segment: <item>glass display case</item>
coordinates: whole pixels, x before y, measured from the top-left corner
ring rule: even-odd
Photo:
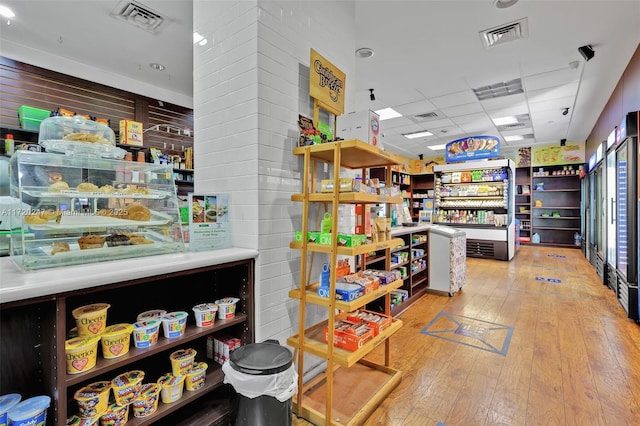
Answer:
[[[29,207],[10,213],[21,218],[21,231],[12,235],[10,253],[15,262],[25,270],[39,269],[185,251],[185,247],[181,230],[177,195],[171,166],[118,160],[101,156],[64,155],[53,153],[18,151],[10,159],[11,195]]]
[[[434,166],[435,182],[435,204],[434,223],[452,226],[463,230],[467,237],[467,257],[487,257],[502,260],[511,260],[515,253],[516,230],[514,213],[515,207],[514,186],[515,168],[512,160],[492,160],[438,165]]]

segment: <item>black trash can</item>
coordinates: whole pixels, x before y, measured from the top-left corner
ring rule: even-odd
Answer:
[[[275,388],[281,389],[287,387],[297,386],[297,374],[294,369],[290,370],[293,362],[293,355],[291,351],[274,340],[268,340],[264,342],[249,344],[236,349],[229,355],[229,365],[232,369],[242,374],[227,374],[225,381],[230,383],[236,390],[236,415],[235,426],[292,426],[292,400],[290,395],[284,402],[272,395],[275,392],[281,393]],[[240,387],[247,388],[251,387],[253,381],[257,388],[252,389],[253,394],[261,387],[269,386],[269,389],[265,388],[265,394],[253,397],[244,396],[244,389],[237,389]],[[280,384],[274,385],[272,380],[268,380],[266,376],[281,375],[274,380]],[[237,386],[233,385],[235,380]]]

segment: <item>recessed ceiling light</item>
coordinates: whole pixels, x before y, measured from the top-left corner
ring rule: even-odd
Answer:
[[[9,19],[15,17],[15,15],[13,11],[9,8],[6,6],[0,5],[0,16],[2,16]]]
[[[492,119],[494,125],[499,126],[518,123],[517,117],[513,116],[505,116],[507,117],[503,117]]]
[[[356,57],[361,58],[368,58],[373,56],[374,54],[374,50],[370,48],[360,48],[355,51],[355,53]]]
[[[442,144],[440,145],[436,145],[428,146],[428,148],[434,151],[438,150],[442,150],[445,149],[446,145],[447,144]]]
[[[378,110],[374,111],[379,115],[380,122],[381,121],[394,118],[402,117],[402,114],[398,113],[398,112],[391,108],[386,108]]]
[[[505,135],[504,140],[508,142],[522,140],[525,138],[521,135],[512,135],[510,136],[506,136]]]
[[[430,136],[434,135],[430,132],[428,131],[421,131],[412,133],[404,134],[402,135],[407,138],[412,139],[429,136]]]
[[[494,0],[493,4],[495,7],[500,9],[507,8],[512,6],[518,2],[518,0]]]
[[[161,71],[165,70],[166,67],[164,65],[157,63],[150,63],[149,65],[151,69],[158,71]]]

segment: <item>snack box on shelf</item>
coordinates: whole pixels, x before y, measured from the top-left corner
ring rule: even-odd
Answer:
[[[362,347],[367,342],[371,340],[374,336],[374,332],[369,327],[365,321],[358,321],[340,320],[335,324],[334,335],[334,346],[336,346],[351,351],[355,351]],[[328,334],[329,330],[326,326],[324,329],[324,343],[328,342]]]
[[[349,178],[339,178],[339,192],[351,192],[353,189],[353,179]],[[321,181],[320,193],[321,192],[325,193],[329,192],[333,192],[334,186],[333,188],[334,181],[331,179],[325,179]]]
[[[342,282],[336,282],[336,291],[335,298],[338,300],[348,301],[352,301],[364,295],[365,293],[365,288],[359,284],[355,284]],[[318,293],[320,296],[328,298],[330,287],[321,285],[318,288]]]
[[[352,284],[358,284],[364,288],[364,294],[368,294],[379,288],[380,284],[380,278],[373,276],[367,276],[361,273],[353,273],[345,276],[341,278],[341,282],[344,282]]]
[[[348,314],[346,319],[353,322],[364,321],[368,324],[369,328],[373,331],[375,337],[383,331],[392,324],[392,317],[385,315],[381,313],[364,310],[360,310]]]
[[[120,143],[122,144],[136,146],[143,146],[143,127],[142,123],[130,120],[119,120],[119,129]]]
[[[381,285],[389,284],[402,278],[401,273],[396,270],[390,271],[378,270],[374,270],[370,269],[362,272],[363,275],[368,276],[373,276],[379,279]]]

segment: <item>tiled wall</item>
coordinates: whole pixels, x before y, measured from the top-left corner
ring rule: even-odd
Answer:
[[[259,250],[256,278],[256,342],[275,337],[283,344],[289,336],[297,332],[298,302],[288,298],[288,291],[299,284],[300,253],[288,248],[296,230],[301,228],[301,204],[290,201],[291,194],[301,191],[301,160],[291,154],[296,143],[298,113],[312,117],[312,106],[308,93],[308,70],[310,49],[314,48],[347,74],[347,100],[356,85],[348,79],[355,71],[354,7],[352,2],[258,1],[194,2],[194,29],[209,38],[210,42],[203,48],[197,47],[194,53],[194,84],[196,192],[228,192],[232,194],[232,226],[234,246]],[[327,313],[324,309],[310,309],[310,317],[317,317]]]

